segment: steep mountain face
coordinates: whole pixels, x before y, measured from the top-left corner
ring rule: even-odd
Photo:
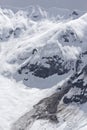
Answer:
[[[64,96],[64,101],[65,103],[69,103],[73,102],[82,104],[86,102],[87,102],[87,63],[86,65],[87,57],[87,52],[85,52],[81,55],[83,56],[79,58],[76,63],[76,69],[77,71],[75,75],[74,76],[75,80],[73,82],[73,86],[69,93],[72,93],[68,95],[68,97],[66,96],[65,98]],[[83,60],[83,58],[85,61],[85,65]],[[85,56],[85,60],[84,58]]]
[[[5,123],[6,128],[0,124],[1,130],[43,130],[41,129],[50,130],[55,130],[59,129],[64,130],[72,129],[77,130],[85,130],[85,127],[87,127],[86,123],[84,127],[79,125],[80,123],[83,124],[87,122],[87,118],[85,115],[87,112],[87,110],[85,110],[87,101],[87,37],[86,39],[87,31],[87,14],[79,11],[74,11],[55,9],[49,10],[47,13],[44,9],[31,7],[28,9],[19,11],[15,13],[13,11],[4,9],[0,9],[0,74],[1,86],[1,92],[3,95],[7,95],[7,97],[1,95],[1,100],[0,102],[5,101],[0,109],[1,111],[0,116],[0,121]],[[74,122],[72,122],[71,126],[67,125],[71,120],[78,118],[78,126],[74,126]],[[6,108],[7,107],[8,113],[4,119],[2,112],[7,113]],[[4,78],[8,82],[7,86],[4,82]],[[14,114],[10,113],[14,110]],[[81,115],[82,117],[83,120],[81,120]],[[20,108],[24,105],[22,109]],[[78,116],[75,114],[77,112]],[[15,109],[17,106],[17,110]],[[51,124],[51,128],[49,127]]]
[[[36,39],[35,41],[29,41],[29,44],[32,44],[26,47],[26,50],[30,50],[27,52],[26,53],[24,49],[24,55],[20,53],[17,57],[15,56],[17,60],[14,62],[17,62],[19,65],[17,72],[15,74],[15,78],[20,79],[18,80],[22,79],[27,86],[29,86],[29,79],[30,75],[33,75],[33,77],[42,78],[42,79],[46,79],[55,74],[62,77],[66,74],[68,75],[68,74],[76,72],[80,69],[81,71],[80,65],[84,64],[85,60],[86,59],[82,58],[87,56],[85,55],[87,54],[83,54],[83,49],[85,53],[86,49],[85,51],[86,44],[83,37],[78,34],[79,33],[83,33],[82,30],[76,32],[75,25],[76,27],[75,23],[79,21],[77,20],[72,20],[74,21],[69,21],[65,23],[59,23],[55,25],[53,29],[50,29],[50,31],[47,31],[46,34],[41,35],[40,39]],[[85,23],[82,21],[84,21],[83,17],[80,19],[82,19],[81,23]],[[78,26],[77,24],[77,28],[80,28],[79,24]],[[71,26],[72,23],[72,28]],[[82,56],[80,55],[83,55],[83,57]],[[83,62],[81,61],[84,60]],[[12,62],[11,60],[10,62]],[[22,52],[23,54],[23,51]]]

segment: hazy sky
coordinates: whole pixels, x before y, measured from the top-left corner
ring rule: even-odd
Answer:
[[[87,10],[87,0],[0,0],[0,5],[3,6],[1,5],[6,6],[7,5],[15,7],[24,7],[28,6],[32,4],[33,5],[39,5],[45,8],[48,8],[54,6],[61,8],[76,9],[83,10]]]

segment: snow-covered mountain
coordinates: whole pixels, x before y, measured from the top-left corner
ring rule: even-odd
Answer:
[[[46,11],[38,7],[32,7],[32,6],[24,10],[20,10],[15,12],[9,9],[0,9],[0,88],[0,123],[0,130],[73,130],[87,130],[87,109],[86,111],[87,103],[87,36],[87,12],[75,11],[77,10],[72,11],[53,8]]]

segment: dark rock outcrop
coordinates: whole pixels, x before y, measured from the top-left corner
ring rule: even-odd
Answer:
[[[42,61],[43,60],[47,61],[44,63],[48,65],[47,67],[42,64],[37,62],[34,64],[29,63],[19,69],[18,72],[20,74],[22,74],[22,72],[25,68],[26,69],[31,72],[32,72],[32,74],[38,77],[42,78],[46,78],[54,74],[62,75],[69,72],[73,67],[73,61],[65,61],[57,55],[52,56],[54,57],[42,57]],[[36,52],[36,51],[37,50],[33,51]]]

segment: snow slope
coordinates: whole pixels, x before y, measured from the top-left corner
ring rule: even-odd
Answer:
[[[67,10],[63,12],[62,10],[58,9],[58,16],[51,13],[56,13],[52,10],[48,11],[48,13],[43,9],[35,7],[37,8],[29,8],[29,10],[21,10],[15,13],[13,11],[6,9],[0,9],[0,123],[0,130],[14,130],[13,128],[17,128],[15,130],[19,130],[19,127],[22,126],[21,130],[73,130],[86,130],[87,126],[87,109],[86,111],[87,103],[87,94],[86,90],[87,84],[87,36],[86,38],[87,32],[87,13],[83,15],[83,12],[73,11],[72,13]],[[45,115],[43,111],[46,106],[50,104],[52,98],[52,103],[56,102],[55,94],[62,94],[62,96],[56,105],[58,106],[58,110],[56,110],[56,113],[49,113],[46,107],[46,114],[51,115],[49,114],[55,115],[58,119],[59,123],[50,122],[48,116],[44,119],[45,118],[39,119],[39,121],[36,117],[31,126],[28,123],[26,128],[26,113],[34,109],[38,111],[38,105],[40,105],[39,108],[43,115]],[[64,85],[67,85],[68,87],[68,80],[71,84],[67,92]],[[51,104],[52,109],[56,106]],[[20,125],[21,119],[23,121]],[[81,97],[82,93],[84,95]]]
[[[51,92],[52,94],[51,89],[49,93],[48,90],[42,90],[42,91],[38,89],[27,89],[26,86],[25,86],[21,83],[17,83],[13,80],[12,79],[8,79],[2,76],[0,76],[0,123],[1,121],[0,126],[0,130],[10,130],[11,124],[16,120],[23,114],[26,112],[24,111],[29,111],[32,107],[35,104],[41,99],[50,94]]]

